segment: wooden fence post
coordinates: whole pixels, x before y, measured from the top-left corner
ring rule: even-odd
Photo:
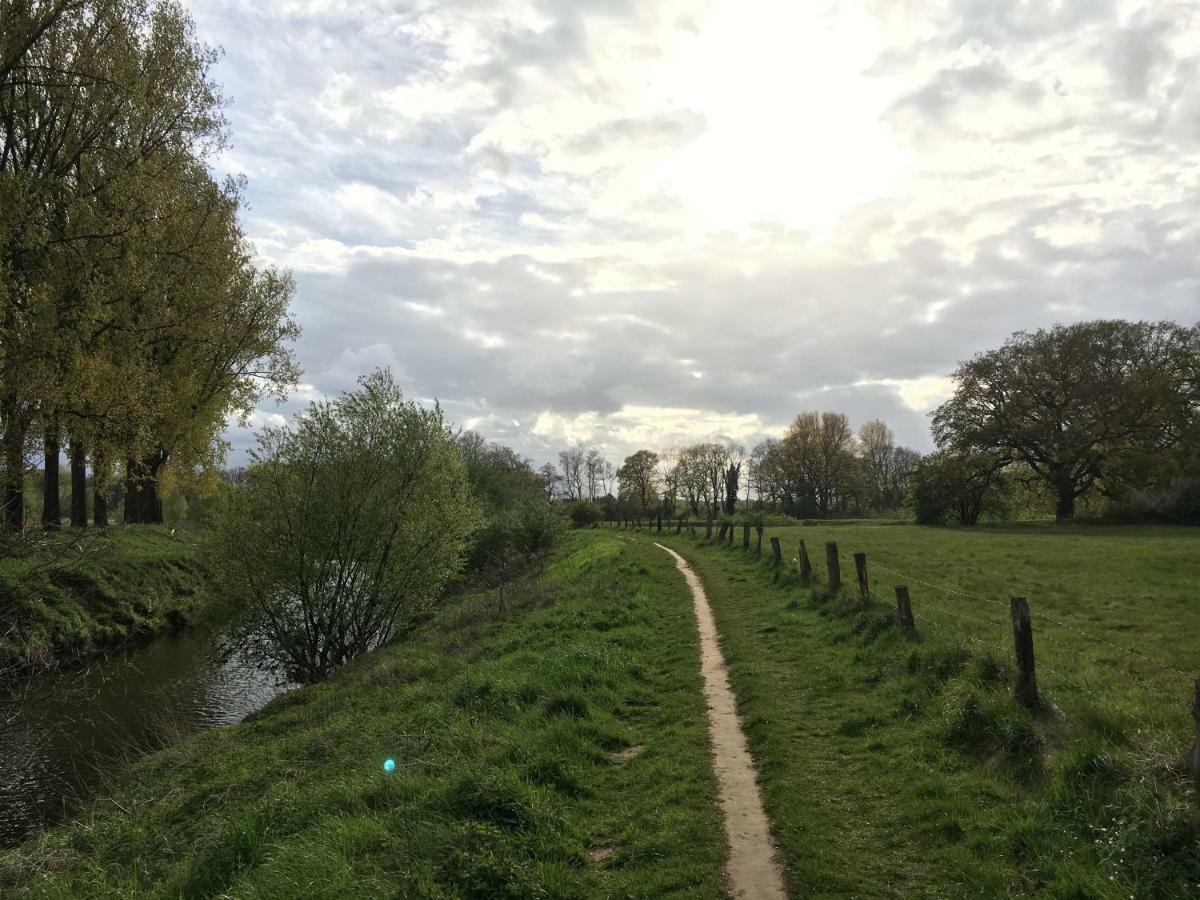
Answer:
[[[805,541],[802,538],[799,543],[799,574],[802,585],[808,586],[811,580],[812,568]]]
[[[838,590],[841,584],[840,577],[840,563],[837,544],[836,542],[826,542],[826,558],[828,578],[828,584],[831,589]]]
[[[772,536],[770,539],[772,550],[772,566],[778,569],[782,564],[782,554],[780,540],[778,536]]]
[[[915,626],[909,593],[907,586],[896,586],[895,591],[897,602],[897,620],[903,632],[910,634],[915,631]]]
[[[733,524],[730,524],[728,532],[728,542],[730,547],[733,547],[734,541],[735,528]]]
[[[718,536],[717,540],[718,544],[723,544],[725,536],[726,530],[726,525],[722,523],[718,529]]]
[[[756,525],[755,528],[757,537],[756,548],[756,553],[761,555],[764,532],[764,527],[761,525]]]
[[[750,535],[751,527],[748,523],[743,526],[743,537],[742,542],[743,550],[748,550],[750,546]]]
[[[657,515],[657,532],[661,534],[662,532],[662,519],[661,515]]]
[[[1028,708],[1036,708],[1039,702],[1035,671],[1033,635],[1028,602],[1025,597],[1013,597],[1010,603],[1017,671],[1014,693],[1017,699]]]
[[[858,552],[853,555],[859,587],[861,600],[865,603],[869,595],[869,589],[866,558],[866,554],[862,552]]]
[[[712,519],[710,515],[706,520],[706,525],[705,540],[711,540],[712,536]]]
[[[1192,714],[1195,721],[1196,738],[1189,755],[1189,767],[1192,775],[1197,784],[1200,785],[1200,679],[1196,679],[1194,688],[1195,692]]]

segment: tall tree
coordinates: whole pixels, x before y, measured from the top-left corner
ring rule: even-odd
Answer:
[[[576,501],[583,499],[586,487],[585,480],[585,452],[582,447],[577,446],[560,452],[559,456],[562,478],[562,485],[568,499]]]
[[[103,318],[103,296],[90,289],[90,262],[104,254],[105,247],[147,220],[125,187],[161,182],[163,163],[182,153],[200,155],[221,144],[224,135],[219,98],[207,75],[215,54],[195,40],[191,21],[176,3],[147,0],[108,0],[104,2],[39,2],[35,0],[0,0],[0,418],[5,466],[5,503],[8,528],[19,530],[24,521],[21,460],[34,422],[41,416],[46,432],[73,426],[59,411],[60,394],[71,389],[79,338],[76,328]],[[117,206],[103,202],[106,197],[124,196]]]
[[[894,436],[890,428],[883,421],[876,419],[863,424],[859,430],[859,443],[867,485],[869,502],[874,509],[881,509],[886,505],[892,479],[895,448]]]
[[[724,509],[727,514],[731,515],[735,512],[738,499],[740,474],[742,470],[744,451],[740,446],[734,447],[727,447],[728,454],[724,474]]]
[[[783,464],[798,492],[823,516],[832,512],[837,504],[846,498],[851,481],[855,474],[855,462],[853,450],[853,432],[845,415],[834,412],[806,412],[798,415],[782,439]]]
[[[627,457],[617,473],[621,499],[630,503],[641,513],[647,512],[657,492],[658,480],[657,474],[658,454],[648,450],[639,450]]]
[[[548,503],[552,502],[556,497],[559,491],[562,481],[562,477],[552,463],[547,463],[539,468],[538,475],[542,485],[545,498]]]
[[[933,414],[933,429],[939,447],[961,451],[995,453],[1003,463],[1023,463],[1055,492],[1057,519],[1073,519],[1076,500],[1094,487],[1110,491],[1130,479],[1142,478],[1189,434],[1194,434],[1200,411],[1200,327],[1190,329],[1171,322],[1152,323],[1100,320],[1014,334],[1001,348],[983,353],[957,367],[955,394]]]
[[[611,467],[598,448],[589,448],[586,452],[584,463],[584,482],[588,499],[594,501],[598,498],[603,496],[604,490],[606,468]]]

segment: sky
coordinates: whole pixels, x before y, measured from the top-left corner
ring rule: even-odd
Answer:
[[[751,446],[806,410],[841,410],[855,426],[882,417],[905,445],[930,450],[928,412],[950,394],[955,363],[1001,343],[1013,332],[1095,317],[1200,321],[1200,4],[1061,0],[800,2],[796,0],[353,0],[188,0],[201,39],[225,50],[214,74],[228,97],[231,141],[212,166],[247,177],[246,230],[262,260],[294,272],[302,383],[285,405],[265,401],[246,425],[231,423],[232,459],[243,459],[257,425],[282,422],[313,399],[352,389],[359,374],[388,365],[410,398],[442,404],[450,421],[513,447],[539,464],[574,442],[600,446],[614,462],[641,446],[661,450],[701,440],[733,439]]]

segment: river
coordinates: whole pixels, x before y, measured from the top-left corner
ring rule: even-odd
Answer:
[[[132,759],[200,730],[238,722],[289,686],[240,659],[221,661],[211,634],[196,630],[159,638],[148,644],[100,656],[81,669],[38,676],[21,685],[20,693],[0,693],[0,845],[12,845],[48,823],[56,822],[126,768]]]

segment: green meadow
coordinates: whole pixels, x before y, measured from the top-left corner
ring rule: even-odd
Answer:
[[[1185,530],[1070,528],[951,529],[853,525],[767,529],[763,556],[742,550],[740,528],[733,548],[674,533],[658,538],[688,556],[704,580],[794,896],[1111,897],[1200,897],[1200,811],[1183,763],[1194,732],[1191,678],[1200,608],[1192,587],[1200,580],[1200,532]],[[1030,598],[1044,708],[1032,714],[1012,699],[1012,642],[1007,603],[1013,593]],[[910,586],[918,634],[905,637],[894,623],[894,584]],[[824,586],[826,541],[838,542],[844,590],[836,595]],[[802,537],[811,551],[817,585],[805,588],[789,569]],[[859,599],[852,552],[867,552],[872,597],[865,606]],[[775,535],[786,551],[783,571],[771,569],[769,545]]]
[[[930,897],[1183,898],[1200,896],[1200,809],[1183,760],[1191,740],[1189,641],[1199,622],[1188,588],[1200,578],[1200,531],[1055,527],[940,530],[901,526],[846,525],[769,529],[763,556],[689,536],[607,528],[572,531],[541,573],[508,590],[503,611],[493,591],[460,595],[412,634],[325,682],[286,694],[241,724],[196,735],[139,763],[78,818],[0,856],[0,893],[21,897],[722,897],[725,852],[705,729],[694,620],[686,585],[655,539],[684,553],[705,583],[791,894],[797,897]],[[1017,592],[1031,600],[1043,706],[1032,712],[1015,702],[1007,598]],[[909,584],[918,632],[907,637],[894,622],[893,584]],[[835,593],[823,585],[825,541],[840,544],[844,589]],[[812,551],[816,582],[804,587],[790,566],[802,536]],[[872,597],[859,600],[851,553],[867,552]],[[770,565],[769,537],[781,537],[786,564]]]

